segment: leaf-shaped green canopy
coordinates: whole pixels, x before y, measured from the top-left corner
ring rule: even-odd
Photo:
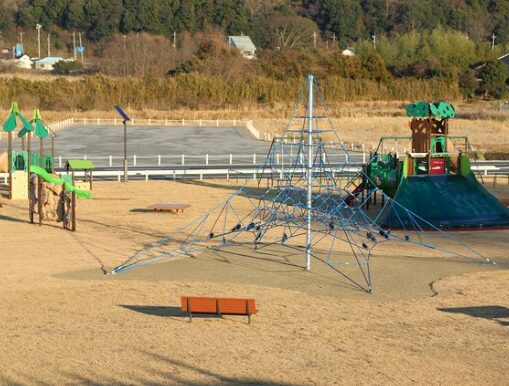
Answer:
[[[31,121],[35,122],[35,130],[36,136],[40,138],[41,139],[43,139],[47,137],[49,133],[48,131],[42,122],[42,117],[40,113],[39,109],[34,109],[33,116],[33,120]]]
[[[429,103],[420,101],[418,102],[412,103],[406,106],[406,115],[410,117],[430,117],[432,116],[439,119],[454,118],[455,114],[454,107],[450,104],[446,102],[437,102]]]
[[[16,128],[16,114],[12,112],[11,112],[8,117],[6,121],[4,123],[2,127],[5,132],[11,132],[15,130]]]
[[[43,139],[47,137],[49,133],[48,132],[48,131],[40,120],[38,120],[34,123],[36,123],[35,132],[38,138]]]
[[[33,127],[31,123],[20,113],[19,112],[18,116],[23,125],[23,127],[18,134],[18,137],[22,137],[28,133],[33,131]]]

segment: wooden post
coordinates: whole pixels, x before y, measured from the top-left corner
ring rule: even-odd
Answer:
[[[9,184],[9,199],[12,199],[12,191],[13,187],[12,178],[12,130],[8,135],[8,164]]]
[[[38,200],[39,222],[39,226],[42,226],[43,214],[42,190],[43,186],[42,179],[42,177],[38,176]],[[40,158],[39,162],[41,167],[43,167],[44,147],[44,143],[42,137],[40,140]]]
[[[28,183],[29,185],[27,186],[30,186],[30,175],[31,157],[31,134],[30,130],[27,134],[27,165]]]
[[[92,169],[89,170],[90,174],[90,190],[92,190],[93,186],[93,173]]]
[[[72,221],[72,227],[71,229],[74,233],[76,230],[76,193],[74,190],[72,193],[71,203]]]
[[[55,171],[54,170],[54,164],[55,150],[54,137],[52,134],[51,141],[51,157],[52,161],[51,166],[51,172]]]

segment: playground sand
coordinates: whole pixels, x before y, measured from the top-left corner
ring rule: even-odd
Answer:
[[[236,247],[114,275],[103,275],[101,269],[109,270],[151,242],[185,224],[225,198],[234,188],[235,184],[152,182],[96,183],[92,201],[80,201],[77,233],[62,231],[57,223],[40,227],[27,223],[26,202],[5,202],[0,211],[1,252],[0,303],[0,384],[241,384],[425,384],[505,384],[509,370],[509,278],[507,249],[509,231],[459,232],[457,238],[471,241],[476,248],[499,263],[493,266],[471,264],[459,259],[431,257],[424,248],[421,256],[413,256],[402,246],[394,246],[391,253],[373,259],[374,292],[370,295],[354,289],[343,282],[326,267],[314,262],[311,273],[302,272],[303,257],[276,246],[259,252],[247,247]],[[259,309],[250,326],[244,317],[194,318],[191,324],[178,311],[180,295],[255,297]],[[182,214],[142,212],[142,207],[155,202],[188,202],[192,207]]]

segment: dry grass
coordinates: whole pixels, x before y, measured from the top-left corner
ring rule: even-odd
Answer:
[[[319,295],[309,289],[333,288],[333,282],[315,281],[314,276],[292,271],[290,267],[258,263],[251,259],[226,255],[223,259],[190,258],[179,261],[182,277],[176,280],[163,276],[176,268],[171,265],[152,266],[151,275],[132,270],[130,276],[103,276],[99,270],[101,263],[111,267],[147,244],[195,217],[230,194],[229,186],[212,186],[166,182],[129,182],[129,184],[97,183],[93,200],[80,202],[78,232],[73,234],[51,226],[37,227],[26,222],[27,212],[25,202],[5,203],[1,209],[0,232],[2,236],[2,274],[0,278],[0,384],[103,384],[114,385],[153,384],[301,385],[306,384],[505,384],[508,371],[507,317],[494,311],[509,309],[508,271],[468,264],[469,274],[457,276],[468,265],[460,262],[421,261],[422,270],[412,270],[424,292],[401,298],[359,294],[351,298],[346,290],[338,289],[330,296]],[[250,326],[240,317],[195,319],[190,323],[175,312],[180,295],[255,296],[260,310]],[[395,294],[405,292],[409,266],[420,261],[405,256],[402,248],[394,248],[390,261],[379,256],[373,275],[377,288],[395,289]],[[478,247],[507,262],[507,232],[476,232],[473,236]],[[183,197],[194,206],[182,215],[130,212],[151,202],[179,201]],[[224,267],[232,276],[219,275],[207,281],[197,279],[207,270],[200,269],[193,280],[192,269],[197,262]],[[295,280],[294,290],[280,288],[278,282],[257,285],[251,282],[265,273]],[[234,282],[231,278],[244,275],[252,281]],[[468,311],[477,309],[479,317],[468,316]],[[430,280],[438,295],[431,297]],[[442,308],[467,311],[444,312]]]
[[[407,136],[411,134],[408,128],[409,119],[404,116],[404,102],[363,102],[332,104],[329,109],[334,127],[341,140],[348,143],[365,144],[367,149],[377,145],[381,136]],[[458,118],[451,121],[451,135],[468,136],[472,145],[482,151],[509,151],[509,112],[499,110],[496,103],[484,102],[476,103],[459,103],[457,107]],[[255,127],[263,133],[270,133],[274,135],[280,135],[288,121],[287,117],[291,115],[293,106],[284,104],[277,104],[269,108],[251,107],[201,110],[178,109],[165,111],[148,109],[142,110],[126,109],[130,116],[137,118],[166,119],[204,119],[243,120],[250,119],[254,121]],[[118,114],[113,110],[103,111],[99,110],[66,112],[56,111],[43,111],[43,118],[48,122],[59,121],[70,117],[81,118],[118,118]],[[0,110],[0,117],[5,117],[8,112]],[[27,110],[26,115],[31,116]],[[404,150],[404,144],[400,150]]]

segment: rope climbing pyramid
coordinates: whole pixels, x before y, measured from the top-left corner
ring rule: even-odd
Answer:
[[[247,184],[235,192],[224,202],[187,225],[145,248],[110,272],[118,273],[145,265],[190,256],[196,256],[208,249],[222,248],[227,245],[242,245],[257,249],[277,244],[304,255],[303,268],[311,271],[312,260],[326,264],[352,286],[370,293],[373,287],[370,264],[375,248],[382,254],[392,254],[392,243],[406,243],[405,252],[419,254],[418,247],[433,250],[438,257],[447,254],[483,263],[492,263],[489,259],[406,209],[381,191],[374,182],[366,184],[368,177],[364,172],[350,167],[350,155],[338,137],[329,118],[324,98],[314,77],[310,74],[301,91],[292,116],[281,137],[275,137],[259,175],[270,175],[266,187],[262,188],[263,180],[258,180],[258,189],[252,189]],[[385,219],[392,213],[405,213],[405,222],[392,218],[389,227]],[[368,206],[368,202],[376,202],[377,197],[379,204]]]

